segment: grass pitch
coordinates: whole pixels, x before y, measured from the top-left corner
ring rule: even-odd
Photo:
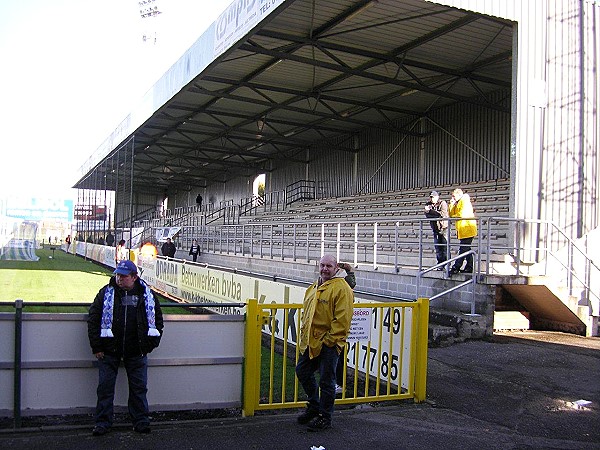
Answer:
[[[50,249],[37,249],[36,254],[40,257],[40,261],[0,261],[0,302],[13,302],[17,299],[22,299],[26,305],[35,302],[58,302],[91,303],[100,288],[104,286],[108,281],[112,271],[83,258],[57,250],[53,253]],[[11,307],[2,307],[3,311],[11,310]]]
[[[113,270],[78,256],[66,253],[61,250],[52,251],[48,249],[36,249],[36,255],[41,259],[37,261],[8,261],[0,260],[0,302],[13,302],[17,299],[23,299],[26,312],[67,313],[87,313],[90,307],[38,306],[30,306],[35,303],[85,303],[91,305],[98,291],[108,282]],[[163,314],[189,314],[186,308],[179,307],[164,307]],[[0,312],[14,312],[14,306],[0,306]],[[157,294],[160,304],[172,302]]]

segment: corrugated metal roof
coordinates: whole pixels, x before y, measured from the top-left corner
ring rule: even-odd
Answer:
[[[251,176],[280,167],[291,160],[301,160],[304,149],[320,141],[367,128],[417,135],[409,123],[437,108],[457,103],[468,103],[510,112],[507,107],[485,99],[486,95],[511,86],[512,23],[419,0],[343,0],[320,2],[297,0],[285,2],[280,11],[219,57],[135,131],[135,190],[162,192],[167,188],[187,189],[221,183],[240,176]],[[79,188],[95,188],[98,176],[107,177],[106,185],[111,186],[111,173],[100,163],[75,185]]]

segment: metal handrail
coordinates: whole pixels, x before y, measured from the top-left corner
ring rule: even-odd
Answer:
[[[382,219],[358,218],[346,221],[273,221],[254,224],[214,225],[201,227],[194,238],[200,239],[203,250],[245,255],[282,259],[318,259],[327,248],[355,265],[369,264],[376,270],[386,258],[393,260],[391,265],[399,272],[402,248],[415,249],[415,257],[418,250],[418,272],[427,273],[437,267],[427,263],[426,250],[431,247],[429,242],[430,232],[425,230],[430,218],[410,218],[392,216]],[[591,307],[593,313],[597,313],[600,298],[591,285],[600,279],[600,268],[582,248],[552,221],[491,216],[476,218],[480,231],[473,243],[473,248],[477,248],[475,270],[476,275],[490,275],[492,255],[502,253],[513,255],[516,263],[516,274],[521,274],[523,255],[533,254],[532,263],[541,269],[541,274],[549,274],[549,263],[556,261],[562,270],[566,271],[566,283],[572,295],[576,281],[584,292],[585,300]],[[526,248],[522,244],[524,229],[538,225],[538,230],[531,230],[538,242],[545,240],[544,245]],[[509,242],[498,245],[493,242],[502,223],[506,224],[500,236]],[[448,231],[447,252],[457,244]],[[448,218],[449,230],[457,220],[469,220],[469,218]],[[561,244],[563,248],[559,251],[552,248],[553,243]],[[405,237],[400,235],[400,226],[404,228]],[[305,248],[304,256],[298,249]],[[566,256],[561,258],[561,252],[566,252]]]
[[[543,260],[545,264],[544,274],[548,276],[548,268],[549,256],[567,271],[566,285],[569,291],[569,295],[573,295],[574,284],[573,281],[576,280],[581,284],[585,297],[583,300],[592,308],[592,314],[599,312],[593,310],[592,296],[600,305],[600,296],[595,293],[591,285],[592,275],[592,268],[600,276],[600,269],[589,254],[578,246],[576,242],[571,238],[567,236],[565,232],[552,221],[536,219],[521,219],[490,217],[488,224],[488,229],[492,220],[501,220],[523,225],[530,224],[544,225],[547,227],[551,227],[553,231],[559,234],[562,239],[566,244],[561,250],[566,249],[567,255],[567,263],[565,264],[561,259],[558,253],[547,247],[538,246],[525,248],[520,243],[521,238],[520,227],[516,227],[515,249],[518,251],[515,257],[517,274],[521,273],[521,259],[520,255],[521,251],[534,252],[541,252],[547,256]],[[581,277],[574,266],[575,250],[584,260],[584,272],[585,276]],[[551,235],[550,231],[546,230],[547,241]],[[489,274],[489,267],[485,274]]]
[[[436,299],[444,296],[454,291],[471,284],[472,286],[472,299],[470,303],[470,314],[475,316],[475,286],[479,273],[478,266],[473,271],[469,280],[463,282],[439,293],[429,297],[430,302]],[[416,298],[422,297],[420,290],[422,276],[429,272],[445,266],[449,267],[452,262],[470,255],[477,255],[473,249],[457,255],[443,262],[436,264],[435,265],[419,271],[416,278]]]

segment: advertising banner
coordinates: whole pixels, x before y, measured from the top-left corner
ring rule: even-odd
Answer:
[[[155,227],[155,238],[157,242],[166,242],[167,238],[173,239],[173,238],[181,229],[181,227]]]
[[[52,220],[68,222],[72,222],[74,217],[74,211],[73,200],[59,200],[44,198],[9,197],[6,202],[6,216],[16,218],[33,221]]]
[[[256,298],[260,304],[302,304],[306,287],[292,285],[214,269],[180,261],[168,260],[138,253],[137,262],[140,275],[149,285],[189,303],[223,303],[222,307],[211,306],[206,308],[221,314],[244,314],[247,308],[227,305],[233,303],[244,303],[251,298]],[[352,367],[358,366],[358,370],[404,386],[409,382],[409,375],[411,333],[414,313],[412,308],[392,303],[384,307],[364,307],[372,301],[355,297],[355,303],[360,303],[361,307],[355,307],[348,342],[347,366]],[[301,309],[295,308],[272,309],[273,320],[263,327],[263,331],[283,340],[286,335],[289,343],[296,344],[299,334],[298,326]],[[106,259],[106,253],[102,253],[100,246],[87,244],[88,257]],[[78,243],[78,252],[85,243]]]
[[[215,23],[214,54],[215,58],[229,48],[284,2],[284,0],[238,0],[231,3],[229,7],[219,16]]]

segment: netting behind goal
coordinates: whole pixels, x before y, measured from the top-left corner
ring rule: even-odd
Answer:
[[[7,218],[3,218],[0,233],[0,260],[21,260],[38,261],[39,257],[35,253],[37,228],[38,228],[37,222],[23,221]]]

